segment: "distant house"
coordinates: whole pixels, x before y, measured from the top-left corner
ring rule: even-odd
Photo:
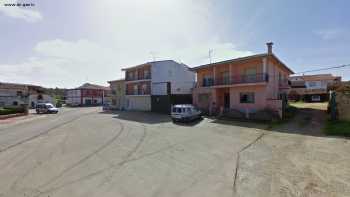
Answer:
[[[73,89],[70,89],[66,90],[65,94],[66,100],[66,104],[72,106],[91,106],[100,105],[104,104],[106,98],[110,91],[109,87],[102,86],[88,83],[86,83],[81,86]]]
[[[289,94],[289,99],[294,100],[303,100],[307,102],[318,102],[327,101],[329,98],[329,88],[337,84],[340,84],[342,78],[338,76],[334,76],[330,74],[320,74],[318,75],[308,75],[296,76],[290,77],[291,88],[292,88]]]
[[[120,80],[116,80],[108,81],[108,82],[110,85],[111,94],[110,99],[110,105],[112,109],[120,110],[124,110],[125,108],[125,80],[123,79],[118,79]]]
[[[31,108],[35,108],[38,102],[39,103],[44,103],[46,102],[53,103],[53,98],[49,95],[45,94],[45,90],[43,87],[35,85],[28,84],[10,83],[4,83],[0,82],[0,107],[14,107],[19,106],[25,104],[29,106]]]
[[[176,62],[172,60],[167,60],[163,61],[159,61],[149,62],[139,65],[122,69],[125,73],[126,101],[126,109],[129,110],[154,111],[154,112],[169,113],[171,108],[171,105],[181,103],[192,103],[192,98],[191,91],[194,86],[195,78],[195,74],[189,70],[189,67],[184,64]]]
[[[260,54],[244,57],[213,63],[203,65],[190,69],[197,73],[197,84],[193,91],[193,103],[204,112],[215,113],[235,113],[240,116],[244,115],[247,119],[259,111],[267,109],[271,110],[281,115],[282,105],[282,97],[286,95],[289,89],[288,76],[294,72],[272,53],[272,43],[267,43],[268,49],[267,53]]]

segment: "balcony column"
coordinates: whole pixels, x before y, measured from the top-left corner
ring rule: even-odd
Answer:
[[[229,64],[229,82],[231,85],[232,79],[232,64]]]
[[[217,84],[216,83],[216,68],[217,67],[213,66],[213,82],[214,84],[213,85]]]
[[[262,59],[263,63],[263,73],[262,71],[263,75],[263,80],[266,81],[267,66],[267,58],[266,57]]]

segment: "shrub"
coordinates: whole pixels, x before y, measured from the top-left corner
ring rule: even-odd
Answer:
[[[0,115],[5,115],[19,113],[23,113],[26,111],[22,108],[11,108],[7,107],[9,108],[0,108]]]
[[[337,120],[339,121],[334,121],[328,120],[330,121],[327,121],[324,129],[326,134],[328,135],[332,135],[343,136],[350,137],[350,121],[345,121]]]

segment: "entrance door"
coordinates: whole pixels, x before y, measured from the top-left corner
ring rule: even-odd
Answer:
[[[230,94],[228,93],[224,93],[224,107],[225,109],[229,109],[230,107]]]
[[[86,99],[85,101],[85,105],[91,105],[92,103],[91,99]]]

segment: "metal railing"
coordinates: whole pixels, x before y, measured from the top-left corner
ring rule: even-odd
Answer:
[[[141,89],[136,90],[138,91],[132,90],[126,90],[126,95],[150,95],[150,91],[151,93],[150,89],[143,90]]]
[[[206,87],[222,85],[229,85],[242,84],[251,83],[268,82],[269,80],[269,75],[266,73],[259,73],[261,74],[245,75],[238,75],[227,77],[218,77],[214,80],[215,79],[206,79],[202,81],[202,87]]]
[[[126,76],[126,81],[130,81],[141,80],[151,79],[151,75],[149,74],[150,75],[141,76],[127,77]]]

